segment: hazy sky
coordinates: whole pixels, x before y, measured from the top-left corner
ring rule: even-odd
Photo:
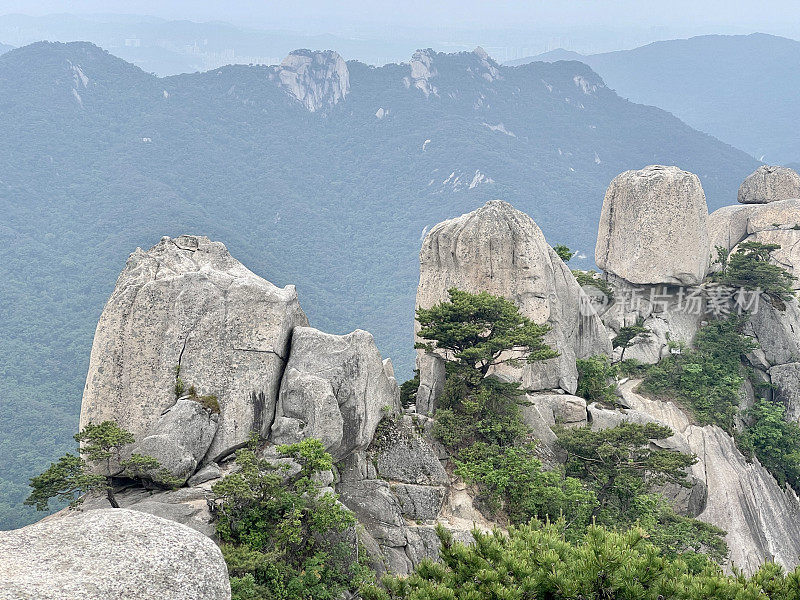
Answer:
[[[219,20],[270,28],[288,28],[313,32],[338,32],[366,26],[370,29],[386,25],[420,29],[458,28],[523,29],[578,26],[629,27],[707,28],[716,32],[745,30],[784,33],[797,28],[800,21],[800,8],[796,0],[559,0],[506,1],[447,0],[439,1],[409,0],[312,0],[298,1],[214,0],[0,0],[0,14],[17,12],[38,15],[61,12],[78,13],[122,13],[154,15],[172,19]]]

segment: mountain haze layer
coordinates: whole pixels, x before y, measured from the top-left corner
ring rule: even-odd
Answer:
[[[159,79],[89,43],[36,43],[0,56],[0,272],[0,352],[7,358],[0,373],[0,394],[8,410],[0,428],[0,527],[10,527],[32,517],[19,510],[29,476],[71,445],[95,324],[131,248],[152,246],[165,234],[201,233],[221,240],[256,273],[278,285],[295,284],[312,325],[336,334],[363,327],[373,333],[384,357],[393,357],[401,380],[411,375],[412,325],[420,239],[427,227],[500,197],[534,217],[552,243],[565,243],[591,257],[605,188],[618,172],[655,163],[674,164],[698,174],[712,209],[734,201],[739,182],[759,164],[743,152],[695,130],[661,109],[635,104],[618,97],[588,66],[577,62],[535,63],[513,68],[500,66],[481,50],[451,55],[419,50],[408,64],[391,64],[378,68],[343,60],[334,52],[297,51],[278,66],[230,66],[206,72]],[[591,258],[576,258],[576,266],[591,266]]]
[[[800,141],[795,132],[795,125],[800,117],[800,42],[782,37],[756,33],[749,35],[727,36],[713,35],[657,42],[635,49],[583,56],[566,50],[557,50],[533,57],[511,61],[510,65],[528,64],[532,61],[580,60],[600,74],[608,86],[632,101],[655,105],[671,112],[690,125],[748,152],[765,162],[784,163],[800,160]]]

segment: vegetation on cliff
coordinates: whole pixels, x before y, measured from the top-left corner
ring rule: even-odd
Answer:
[[[775,563],[767,563],[749,579],[739,574],[727,575],[715,564],[707,563],[699,567],[685,560],[664,555],[644,530],[635,527],[622,532],[596,525],[589,526],[584,537],[576,542],[565,538],[563,519],[551,524],[533,519],[529,524],[509,528],[508,535],[498,531],[490,533],[474,532],[475,545],[466,545],[453,541],[452,536],[442,529],[438,532],[442,542],[441,563],[424,560],[410,577],[384,577],[384,588],[373,587],[364,594],[365,600],[463,600],[545,598],[556,600],[800,600],[800,568],[788,574]]]
[[[667,483],[689,487],[686,469],[694,463],[696,457],[650,448],[650,439],[663,439],[673,434],[668,428],[651,425],[626,424],[602,431],[580,428],[559,430],[559,444],[568,457],[565,467],[546,471],[537,456],[531,430],[522,422],[521,407],[529,403],[518,383],[507,383],[489,374],[493,365],[539,361],[556,355],[542,342],[546,329],[531,323],[511,301],[485,293],[475,294],[450,289],[450,301],[418,311],[423,341],[416,346],[429,352],[445,350],[447,376],[444,390],[439,398],[434,432],[452,455],[457,475],[478,486],[479,500],[498,520],[521,525],[533,518],[554,520],[565,518],[563,534],[572,540],[584,538],[592,521],[621,531],[637,524],[646,528],[653,542],[665,553],[690,557],[698,564],[706,562],[705,554],[716,560],[723,560],[727,552],[722,530],[694,519],[679,516],[653,489]],[[583,363],[582,380],[591,399],[612,401],[613,387],[609,383],[616,369],[598,357]]]
[[[309,438],[295,444],[277,447],[278,459],[261,458],[258,439],[254,437],[248,447],[236,452],[236,470],[213,486],[216,529],[229,570],[234,600],[338,600],[344,591],[356,591],[364,581],[371,581],[372,572],[359,563],[359,552],[355,516],[340,504],[334,494],[325,490],[319,476],[332,468],[332,459],[318,439]]]

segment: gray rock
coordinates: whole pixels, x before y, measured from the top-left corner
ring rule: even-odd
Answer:
[[[441,543],[434,527],[428,526],[417,526],[407,528],[407,547],[406,551],[411,560],[412,564],[416,565],[424,559],[429,559],[435,561],[439,561],[439,551]]]
[[[745,241],[751,241],[766,244],[776,244],[781,247],[771,253],[771,262],[781,267],[796,278],[792,285],[796,290],[800,285],[800,230],[788,229],[783,229],[779,230],[761,231],[748,237]]]
[[[212,480],[219,479],[222,475],[220,467],[215,463],[209,463],[203,467],[187,480],[187,484],[190,486],[195,486]]]
[[[785,310],[781,310],[772,305],[768,298],[762,294],[757,309],[750,316],[745,327],[745,332],[757,341],[764,360],[768,366],[779,365],[792,362],[800,362],[800,307],[797,300],[793,300],[785,302]]]
[[[219,416],[203,407],[199,402],[188,398],[184,398],[177,401],[175,405],[168,409],[152,427],[147,436],[130,446],[130,453],[137,453],[157,459],[162,467],[168,470],[172,476],[185,481],[193,474],[208,450],[217,431]]]
[[[273,73],[269,76],[290,95],[300,102],[311,112],[327,109],[342,101],[350,91],[349,71],[346,63],[339,54],[331,50],[325,51],[295,50],[288,55],[278,67],[273,67]]]
[[[606,193],[601,214],[595,260],[601,269],[634,284],[663,284],[692,285],[700,283],[707,273],[709,240],[707,224],[708,210],[702,187],[696,175],[674,167],[650,166],[638,171],[627,171],[619,175],[611,182]]]
[[[529,365],[516,369],[504,366],[497,371],[521,382],[525,388],[533,390],[560,388],[574,393],[577,383],[576,358],[611,352],[608,336],[598,316],[568,268],[548,244],[541,231],[531,218],[503,201],[492,201],[475,211],[436,225],[425,238],[420,255],[420,281],[417,294],[417,307],[427,308],[447,299],[447,290],[452,287],[475,293],[484,291],[510,299],[520,307],[521,313],[538,323],[548,323],[552,328],[545,341],[562,353],[558,358]],[[418,412],[430,412],[431,399],[443,383],[443,369],[435,363],[440,359],[419,350],[417,360],[421,383],[418,395]]]
[[[391,490],[398,500],[403,515],[416,521],[426,521],[435,520],[442,508],[446,492],[446,488],[442,486],[418,485],[399,483],[392,483]]]
[[[759,205],[751,206],[747,223],[747,233],[751,234],[763,231],[767,231],[779,229],[791,229],[796,226],[800,226],[800,199],[788,199],[772,202],[766,205]]]
[[[224,245],[204,237],[184,236],[172,239],[166,237],[147,252],[137,249],[130,257],[103,312],[96,330],[81,410],[80,428],[91,422],[114,421],[140,439],[175,402],[176,364],[181,366],[180,376],[187,386],[194,385],[200,394],[216,394],[221,408],[218,430],[208,454],[212,457],[246,440],[252,430],[268,435],[292,328],[308,324],[298,302],[295,287],[278,288],[246,269],[228,253]]]
[[[771,382],[774,387],[774,399],[782,403],[786,408],[786,419],[800,422],[800,363],[795,362],[772,367],[769,371]]]
[[[723,207],[711,213],[708,218],[709,248],[708,252],[712,262],[709,268],[710,272],[719,270],[720,266],[712,263],[717,257],[716,247],[722,247],[729,251],[748,235],[748,220],[756,206],[749,206],[735,205]]]
[[[293,332],[289,359],[281,386],[271,438],[274,444],[293,443],[305,437],[320,438],[336,461],[355,451],[365,449],[371,441],[378,423],[386,411],[393,412],[399,405],[399,390],[396,384],[392,385],[384,369],[383,361],[371,334],[360,329],[346,335],[330,335],[309,327],[296,327]]]
[[[400,422],[393,426],[384,428],[383,435],[375,440],[374,454],[377,471],[381,478],[399,482],[422,485],[449,485],[449,479],[434,449],[408,424]]]
[[[59,600],[70,598],[89,600],[160,598],[175,600],[225,600],[231,597],[227,568],[219,548],[209,539],[189,528],[159,517],[123,509],[105,509],[85,512],[73,512],[48,519],[21,529],[0,533],[0,550],[3,556],[3,572],[0,598],[11,600]]]
[[[342,503],[355,514],[359,521],[369,533],[381,546],[394,547],[402,547],[406,544],[405,531],[405,523],[400,505],[396,497],[392,493],[388,482],[381,480],[368,479],[360,481],[343,481],[337,490]]]
[[[676,438],[683,438],[690,452],[697,455],[699,461],[691,468],[691,474],[706,486],[707,496],[704,508],[696,517],[728,531],[726,539],[730,549],[730,563],[751,574],[766,560],[773,560],[786,568],[792,569],[797,565],[800,554],[800,498],[789,488],[780,486],[765,468],[755,459],[750,463],[740,453],[733,438],[716,426],[697,427],[674,403],[647,399],[631,391],[636,382],[630,382],[623,387],[626,402],[640,412],[672,428]]]
[[[215,537],[215,524],[209,508],[209,500],[211,499],[210,484],[200,487],[188,487],[175,490],[148,490],[141,488],[126,488],[116,492],[116,499],[122,508],[150,514],[185,525],[209,537]],[[90,494],[81,505],[80,510],[84,511],[108,509],[109,504],[104,494]]]
[[[443,391],[446,379],[446,370],[445,361],[441,357],[430,354],[423,354],[418,351],[417,362],[417,367],[420,372],[420,384],[416,396],[416,409],[419,414],[426,415],[434,415],[436,410],[436,400]]]
[[[762,204],[792,198],[800,198],[800,175],[788,167],[763,165],[747,177],[741,185],[738,192],[738,202],[745,204]]]
[[[529,394],[526,399],[532,402],[538,408],[539,412],[550,426],[558,425],[573,426],[585,426],[587,422],[587,414],[586,401],[582,398],[567,394]]]

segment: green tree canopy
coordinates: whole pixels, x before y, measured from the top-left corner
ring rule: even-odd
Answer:
[[[79,443],[78,456],[67,453],[41,474],[30,479],[31,494],[25,501],[26,505],[33,506],[38,510],[47,510],[51,499],[59,501],[68,501],[71,508],[77,507],[83,500],[83,495],[93,491],[104,492],[112,508],[119,508],[114,491],[112,472],[118,472],[120,476],[154,483],[166,487],[178,486],[182,481],[174,478],[155,458],[135,453],[128,458],[122,459],[122,448],[134,442],[134,435],[112,421],[105,421],[97,425],[89,423],[73,438]],[[99,475],[98,466],[107,474]]]
[[[561,260],[566,263],[570,261],[577,253],[573,251],[567,246],[563,244],[558,244],[553,247],[554,250]]]
[[[782,247],[778,244],[766,244],[759,242],[749,241],[740,243],[736,252],[729,254],[718,251],[718,261],[723,268],[714,278],[724,284],[750,290],[759,290],[767,294],[776,300],[788,300],[794,297],[793,282],[796,278],[782,267],[771,262],[771,254]]]
[[[507,299],[484,292],[474,294],[452,288],[448,290],[449,302],[443,302],[428,309],[417,308],[417,319],[421,327],[418,336],[428,342],[418,342],[414,347],[431,352],[438,351],[449,360],[458,362],[486,376],[493,366],[504,364],[519,365],[520,359],[507,351],[514,350],[525,355],[525,360],[529,363],[558,356],[557,352],[544,343],[544,335],[550,330],[549,326],[537,324],[520,313],[518,307]]]
[[[684,559],[666,556],[652,543],[644,530],[636,528],[621,532],[592,525],[581,540],[570,542],[563,535],[563,522],[549,523],[534,520],[529,524],[510,528],[507,535],[499,531],[488,533],[474,531],[475,544],[470,545],[454,542],[452,534],[440,527],[437,532],[442,542],[441,564],[425,559],[409,577],[384,577],[385,589],[374,587],[363,593],[364,600],[524,600],[531,599],[566,600],[800,600],[800,567],[787,575],[779,565],[767,562],[751,579],[740,575],[727,576],[718,565],[707,563],[697,569]]]

